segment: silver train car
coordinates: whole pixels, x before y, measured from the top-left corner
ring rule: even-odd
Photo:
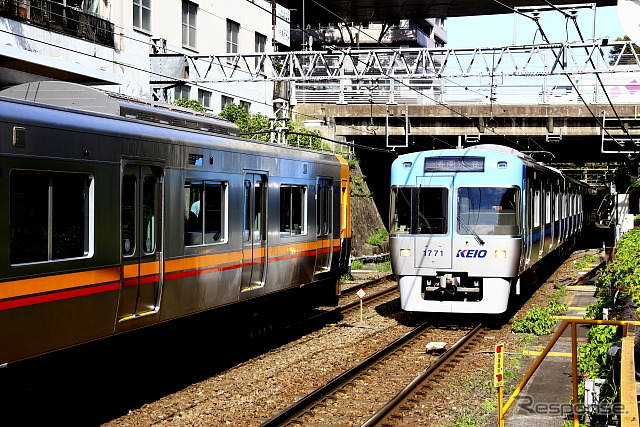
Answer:
[[[16,86],[0,93],[0,192],[4,201],[0,213],[0,365],[199,312],[299,292],[320,304],[338,298],[340,276],[347,271],[350,240],[349,173],[346,161],[339,156],[239,138],[237,126],[217,118],[166,105],[155,105],[74,84],[55,82],[40,82]]]
[[[390,249],[393,272],[398,275],[402,309],[409,311],[464,313],[502,313],[507,309],[511,292],[519,294],[521,286],[532,281],[524,280],[536,265],[549,255],[574,243],[585,226],[595,218],[593,201],[595,190],[583,183],[567,177],[557,170],[539,164],[519,151],[496,145],[479,145],[462,149],[450,149],[411,153],[400,156],[393,162],[391,174]]]

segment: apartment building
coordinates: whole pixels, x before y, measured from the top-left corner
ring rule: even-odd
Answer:
[[[253,113],[272,114],[273,83],[219,83],[207,78],[201,70],[211,54],[243,52],[271,52],[274,48],[274,3],[264,0],[236,0],[232,2],[219,0],[0,0],[0,88],[31,81],[54,79],[99,86],[105,89],[137,97],[171,102],[179,98],[198,100],[209,111],[217,113],[228,103],[233,102],[244,106]],[[228,67],[242,68],[242,64],[234,64],[229,60]]]

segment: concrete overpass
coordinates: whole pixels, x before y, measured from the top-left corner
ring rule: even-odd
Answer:
[[[465,146],[481,143],[493,143],[510,146],[522,151],[536,151],[535,157],[544,162],[579,164],[626,161],[629,157],[637,156],[640,139],[640,104],[613,105],[572,103],[568,104],[508,105],[389,105],[384,107],[367,105],[298,104],[295,109],[298,118],[302,121],[307,117],[320,117],[314,122],[305,120],[329,138],[342,139],[363,145],[402,152],[422,149],[447,148],[461,143]]]

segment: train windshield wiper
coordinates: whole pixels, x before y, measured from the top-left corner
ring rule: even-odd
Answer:
[[[460,214],[458,214],[457,217],[458,223],[462,225],[467,232],[473,235],[476,241],[477,241],[482,247],[485,243],[474,230],[470,227],[464,222],[462,220]]]

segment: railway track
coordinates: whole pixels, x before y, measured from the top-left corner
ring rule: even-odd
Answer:
[[[518,340],[507,325],[489,323],[489,332],[468,341],[461,350],[446,360],[447,355],[425,354],[425,344],[431,341],[448,341],[451,346],[474,325],[477,316],[454,316],[404,312],[400,310],[394,282],[378,286],[362,283],[343,291],[340,301],[341,310],[327,323],[324,318],[319,325],[298,330],[283,339],[270,336],[271,349],[256,349],[256,357],[244,359],[208,379],[183,386],[174,394],[166,394],[158,400],[146,397],[147,404],[107,423],[104,427],[120,427],[128,425],[152,425],[160,421],[178,427],[220,425],[286,425],[287,419],[280,422],[269,421],[295,402],[315,391],[418,325],[428,320],[432,326],[426,328],[429,334],[411,350],[402,351],[405,357],[386,364],[413,371],[411,375],[395,372],[380,375],[362,374],[350,383],[367,385],[364,394],[349,395],[351,384],[338,391],[324,391],[320,394],[329,397],[331,405],[348,408],[343,417],[318,419],[327,409],[317,405],[311,411],[303,408],[299,411],[305,418],[297,417],[297,422],[306,425],[405,425],[441,426],[464,421],[468,417],[492,423],[495,415],[482,404],[495,395],[484,386],[493,369],[493,343],[504,342],[511,349],[518,348]],[[390,293],[372,302],[364,301],[364,321],[360,321],[359,300],[355,293],[361,286],[373,297],[380,288],[387,288]],[[544,305],[558,282],[563,275],[544,285],[545,290],[537,294],[529,304]],[[575,271],[569,260],[564,270],[567,277],[575,277]],[[426,371],[426,383],[415,378]],[[401,403],[401,397],[408,394],[408,399]],[[368,394],[381,395],[370,400]],[[331,310],[325,308],[315,313]]]
[[[455,357],[461,357],[460,353],[472,340],[476,339],[483,329],[481,324],[474,327],[451,329],[434,327],[428,320],[365,359],[358,364],[312,392],[262,424],[262,427],[304,425],[383,425],[394,425],[387,422],[399,413],[396,409],[406,407],[406,402],[413,394],[431,386],[430,383],[440,370],[453,368]],[[443,353],[436,351],[427,351],[426,344],[435,341],[456,343]]]

